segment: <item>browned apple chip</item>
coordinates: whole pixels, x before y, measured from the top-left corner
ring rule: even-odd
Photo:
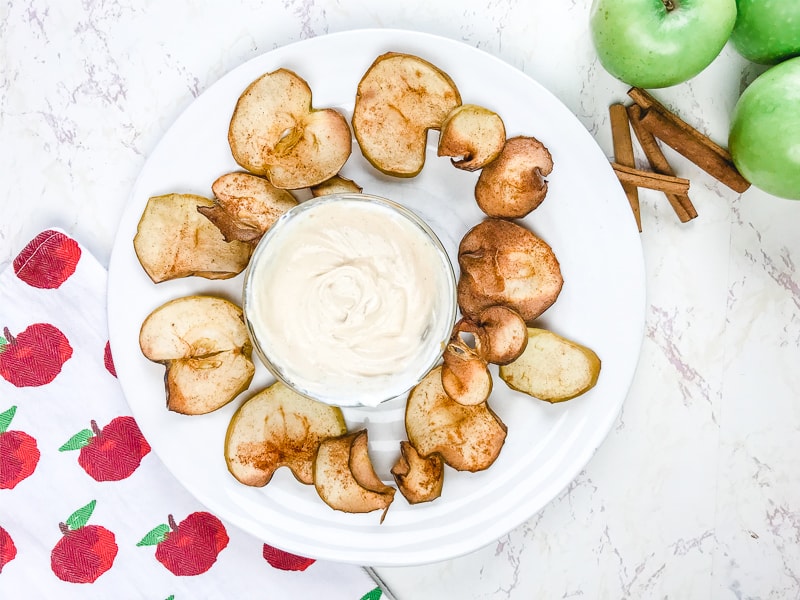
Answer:
[[[410,504],[414,504],[432,501],[439,497],[442,493],[444,477],[444,463],[441,457],[435,453],[425,458],[421,457],[410,443],[406,441],[400,441],[401,454],[391,471],[400,492]]]
[[[485,402],[474,406],[462,405],[450,398],[443,388],[441,378],[441,367],[436,367],[410,392],[406,407],[405,421],[408,440],[423,458],[439,453],[445,463],[457,470],[473,472],[487,469],[498,457],[506,437],[506,427]]]
[[[347,430],[341,409],[309,399],[295,392],[280,382],[276,382],[244,402],[230,420],[225,441],[225,458],[228,469],[235,478],[246,485],[261,487],[268,483],[276,470],[282,466],[288,467],[297,480],[305,484],[313,484],[313,461],[322,440],[343,435]]]
[[[471,347],[461,338],[459,330],[455,330],[443,354],[443,363],[441,371],[442,386],[447,395],[460,404],[467,405],[476,405],[485,402],[488,398],[492,389],[492,378],[485,359],[480,355],[480,350]]]
[[[420,57],[404,53],[390,52],[377,57],[358,84],[352,121],[353,130],[364,157],[376,168],[386,174],[401,177],[413,177],[422,170],[425,160],[428,129],[439,129],[449,112],[461,103],[461,97],[455,84],[445,72]]]
[[[327,180],[310,188],[313,197],[317,197],[339,193],[361,193],[363,188],[351,180],[340,175],[337,175]]]
[[[215,204],[207,198],[190,194],[168,194],[150,198],[141,216],[133,242],[136,255],[144,270],[155,283],[190,276],[198,276],[210,279],[225,279],[233,277],[245,269],[252,253],[252,246],[238,241],[227,243],[220,230],[198,212],[198,207],[211,207]]]
[[[288,191],[276,188],[264,178],[249,173],[233,172],[222,175],[213,182],[212,189],[215,197],[213,206],[198,206],[197,210],[211,221],[222,233],[226,241],[236,240],[255,244],[279,217],[297,204],[297,200]]]
[[[507,306],[515,310],[528,323],[539,316],[554,303],[560,293],[563,283],[559,262],[548,244],[520,225],[502,219],[487,219],[474,227],[465,235],[459,246],[458,259],[461,272],[458,283],[458,302],[463,314],[472,320],[479,321],[482,310],[494,305]]]
[[[525,321],[517,311],[509,307],[500,305],[493,305],[481,311],[476,325],[480,333],[480,354],[488,362],[500,365],[507,364],[521,355],[528,343],[528,333]]]
[[[498,114],[486,108],[472,104],[464,104],[453,109],[442,124],[437,151],[439,156],[450,156],[453,165],[461,170],[474,171],[484,167],[498,157],[504,146],[506,139],[504,123]]]
[[[367,431],[362,430],[338,437],[326,439],[320,444],[314,464],[313,478],[315,487],[322,500],[334,509],[350,513],[362,513],[383,510],[382,521],[394,498],[395,489],[384,484],[375,473],[368,454]]]
[[[312,92],[306,81],[288,69],[279,69],[263,75],[250,84],[238,99],[229,127],[228,140],[233,156],[237,163],[250,172],[265,176],[276,187],[284,189],[298,189],[316,185],[336,175],[351,154],[352,138],[346,119],[335,108],[317,109],[312,106]]]
[[[551,173],[553,166],[552,158],[547,148],[535,138],[523,136],[507,139],[500,155],[482,170],[475,188],[475,198],[480,208],[490,217],[507,218],[520,218],[525,216],[541,204],[547,192],[547,182],[544,178]]]
[[[224,406],[249,386],[255,371],[251,357],[252,347],[244,322],[241,308],[227,300],[210,296],[189,296],[172,300],[153,311],[142,324],[139,339],[141,351],[149,360],[163,364],[166,368],[165,379],[167,409],[189,415],[205,414]]]

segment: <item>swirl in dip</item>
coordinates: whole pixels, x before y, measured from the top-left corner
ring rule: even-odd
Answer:
[[[244,296],[245,316],[258,353],[275,376],[304,395],[339,406],[373,406],[409,391],[437,362],[450,335],[456,312],[454,273],[446,253],[432,231],[410,211],[382,198],[359,194],[341,194],[305,201],[281,217],[260,241],[247,271]]]

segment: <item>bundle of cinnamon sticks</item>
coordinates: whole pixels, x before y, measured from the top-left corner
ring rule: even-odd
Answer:
[[[721,182],[737,192],[744,192],[750,185],[737,170],[728,151],[670,111],[645,90],[634,87],[627,91],[634,103],[627,106],[620,103],[611,105],[609,110],[614,151],[613,168],[623,187],[633,211],[639,231],[642,231],[638,192],[638,188],[643,187],[663,192],[682,223],[697,217],[697,212],[688,195],[690,184],[688,179],[677,177],[661,149],[659,140],[669,146]],[[637,169],[635,163],[631,127],[650,166],[651,171]]]

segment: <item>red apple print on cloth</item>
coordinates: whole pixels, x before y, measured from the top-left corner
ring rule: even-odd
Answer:
[[[40,453],[35,439],[22,431],[7,430],[16,411],[16,405],[12,407],[0,414],[0,489],[12,489],[21,481],[27,478],[34,472],[40,457]]]
[[[17,550],[11,537],[6,530],[0,527],[0,573],[2,573],[3,567],[16,557]]]
[[[117,377],[117,375],[111,352],[110,343],[107,341],[104,350],[104,364],[109,373],[115,377]]]
[[[0,341],[0,375],[9,382],[18,387],[32,387],[48,384],[60,373],[64,363],[71,358],[73,350],[68,340],[60,330],[51,324],[37,323],[29,326],[23,331],[14,337],[6,326]]]
[[[95,481],[118,481],[129,477],[139,466],[143,457],[150,452],[151,447],[142,434],[135,420],[129,416],[121,416],[115,418],[101,430],[95,421],[91,420],[91,429],[85,429],[75,434],[58,450],[62,452],[80,449],[78,463]]]
[[[13,262],[13,269],[19,279],[34,287],[44,289],[55,289],[61,286],[74,272],[81,255],[81,250],[76,241],[60,232],[52,230],[46,230],[35,237],[18,255]]]
[[[303,571],[316,561],[315,560],[290,553],[264,543],[262,554],[265,560],[273,567],[277,569],[291,571]]]
[[[229,539],[225,527],[218,518],[207,512],[193,512],[177,525],[172,515],[167,516],[169,525],[163,524],[153,528],[136,546],[157,546],[155,556],[173,575],[184,576],[198,575],[209,570],[216,561],[219,553],[228,545]]]
[[[110,569],[118,552],[114,534],[102,526],[96,525],[86,525],[97,503],[93,500],[70,516],[65,523],[60,523],[59,527],[63,535],[51,552],[51,567],[54,574],[63,581],[74,583],[92,583],[104,573]]]

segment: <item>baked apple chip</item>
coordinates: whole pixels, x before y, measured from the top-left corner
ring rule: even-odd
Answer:
[[[517,311],[506,306],[495,305],[482,310],[477,319],[476,328],[478,332],[476,337],[479,341],[479,353],[487,362],[500,365],[507,364],[520,356],[526,347],[528,339],[527,327],[525,321]]]
[[[316,490],[323,501],[334,509],[349,513],[365,513],[383,509],[382,522],[389,507],[394,500],[395,488],[385,485],[376,474],[368,454],[368,434],[366,429],[325,440],[320,444],[314,463],[313,479]]]
[[[537,328],[528,328],[528,346],[518,359],[507,365],[500,367],[499,374],[510,388],[552,403],[564,401],[577,397],[592,388],[598,380],[601,368],[601,361],[593,350],[546,330]]]
[[[139,340],[142,353],[150,360],[165,365],[166,407],[173,412],[189,415],[206,414],[223,406],[249,387],[255,370],[251,357],[252,347],[244,322],[241,308],[226,299],[210,296],[188,296],[171,300],[150,313],[141,326]]]
[[[400,441],[400,448],[401,454],[391,470],[392,474],[400,492],[410,504],[414,504],[432,501],[441,496],[444,478],[444,463],[441,457],[437,454],[424,458],[419,455],[414,447],[408,441]]]
[[[197,210],[217,226],[227,242],[236,240],[255,244],[280,216],[298,204],[297,200],[287,191],[275,187],[264,178],[246,172],[232,172],[224,174],[215,180],[211,187],[214,197],[212,206],[198,206]]]
[[[450,398],[443,388],[441,380],[441,367],[436,367],[410,392],[406,407],[405,423],[408,439],[422,458],[438,453],[444,462],[456,470],[473,472],[487,469],[498,457],[506,438],[507,428],[486,402],[472,406],[462,405]]]
[[[459,245],[458,258],[460,273],[457,289],[459,305],[464,316],[474,321],[479,319],[482,311],[493,305],[502,305],[514,309],[527,324],[540,315],[555,302],[563,286],[563,279],[558,261],[550,246],[530,231],[515,223],[500,219],[487,219],[472,228],[464,237]]]
[[[340,175],[336,175],[331,178],[310,188],[313,197],[317,197],[339,193],[361,193],[363,188],[351,180]]]
[[[349,157],[352,147],[352,136],[346,120],[342,114],[333,108],[317,109],[312,106],[312,92],[306,81],[290,70],[279,69],[263,75],[251,83],[239,97],[230,122],[228,140],[235,161],[245,169],[257,175],[264,175],[276,187],[284,189],[306,188],[320,183],[336,175]]]
[[[474,171],[484,167],[495,159],[503,149],[506,139],[504,123],[498,114],[486,108],[472,104],[464,104],[453,109],[442,124],[440,133],[437,154],[441,156],[449,156],[453,165],[461,170]]]
[[[539,206],[544,199],[547,192],[547,182],[544,178],[551,173],[553,166],[552,158],[549,151],[540,141],[532,137],[521,136],[507,139],[499,156],[482,170],[475,188],[475,197],[478,205],[489,217],[508,218],[522,218]]]
[[[443,362],[441,370],[442,386],[447,395],[460,404],[470,406],[480,404],[487,400],[491,392],[493,384],[486,360],[480,354],[480,349],[472,348],[461,336],[462,329],[458,326],[466,323],[461,321],[456,326],[443,354]]]
[[[386,174],[399,177],[414,177],[421,171],[425,163],[428,130],[440,128],[447,115],[461,103],[460,93],[451,78],[443,71],[420,57],[404,53],[390,52],[377,57],[358,84],[352,121],[353,130],[364,157],[376,168]]]
[[[248,263],[253,249],[251,245],[236,241],[226,242],[220,230],[206,218],[198,212],[198,207],[210,208],[215,205],[212,200],[197,195],[173,193],[150,198],[141,216],[133,242],[136,255],[143,268],[153,282],[158,283],[168,280],[190,276],[198,276],[210,279],[225,279],[233,277],[245,269]]]
[[[305,484],[313,484],[313,461],[322,440],[343,435],[347,430],[341,409],[309,399],[295,392],[280,382],[276,382],[250,398],[240,406],[231,419],[225,439],[225,460],[230,473],[240,482],[252,486],[261,487],[268,483],[277,469],[283,466],[288,467],[296,479]]]

